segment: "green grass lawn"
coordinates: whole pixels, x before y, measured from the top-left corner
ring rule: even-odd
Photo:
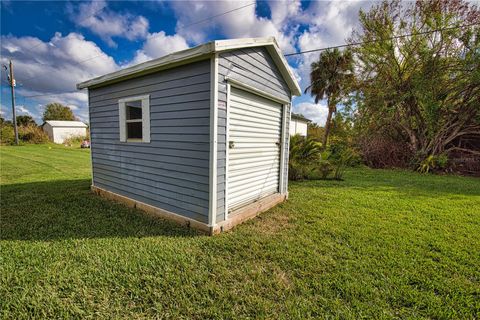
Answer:
[[[90,178],[89,151],[58,146],[1,147],[1,179],[0,302],[2,319],[42,318],[251,318],[291,319],[318,318],[401,318],[474,319],[480,317],[480,180],[466,177],[423,175],[407,171],[358,169],[348,171],[343,182],[317,181],[291,183],[289,201],[230,231],[215,237],[208,237],[165,221],[144,216],[137,211],[100,199],[89,192]]]

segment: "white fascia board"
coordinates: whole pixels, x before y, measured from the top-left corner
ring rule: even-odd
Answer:
[[[243,48],[258,47],[262,46],[266,47],[287,83],[290,89],[292,94],[297,96],[301,95],[301,90],[295,77],[281,51],[274,37],[266,37],[262,38],[247,38],[241,39],[219,40],[211,42],[192,48],[170,54],[157,59],[152,60],[108,74],[77,84],[77,89],[83,89],[134,77],[145,74],[200,60],[214,53]]]
[[[208,43],[192,48],[172,53],[168,55],[136,65],[98,77],[81,83],[77,84],[77,89],[82,89],[87,88],[112,81],[124,79],[130,76],[139,76],[139,75],[153,72],[164,69],[183,64],[186,64],[207,55],[213,52],[214,47],[213,43]]]
[[[236,39],[220,40],[214,41],[214,50],[217,52],[242,48],[254,47],[270,45],[276,43],[274,37],[265,37],[261,38],[246,38]]]
[[[301,89],[288,63],[282,53],[274,37],[267,37],[263,38],[250,38],[214,41],[214,48],[215,52],[218,52],[243,48],[265,46],[272,57],[272,58],[286,81],[293,95],[297,96],[301,96]]]

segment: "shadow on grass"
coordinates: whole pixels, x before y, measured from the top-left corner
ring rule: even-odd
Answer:
[[[2,185],[1,190],[1,228],[0,240],[52,240],[93,238],[167,236],[172,237],[192,237],[200,234],[195,231],[165,220],[148,217],[141,212],[101,198],[90,191],[90,179],[82,180],[60,180],[20,184]]]

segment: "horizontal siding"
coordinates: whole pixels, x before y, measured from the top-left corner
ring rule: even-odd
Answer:
[[[282,99],[290,101],[291,94],[287,84],[269,54],[265,48],[245,48],[222,53],[219,55],[218,100],[221,105],[226,105],[227,101],[227,83],[224,78],[227,76],[237,80],[278,97]],[[219,193],[217,201],[217,222],[225,220],[225,161],[227,144],[226,137],[226,110],[219,109],[218,120],[218,137],[217,189]],[[265,114],[253,113],[248,110],[244,110],[243,115],[250,118],[255,121],[265,122],[271,119],[267,111]],[[287,144],[286,155],[286,161],[288,161],[288,146]],[[263,148],[260,144],[258,147]]]
[[[124,81],[107,86],[89,90],[89,97],[92,150],[93,179],[94,185],[130,198],[203,222],[208,222],[208,201],[210,98],[210,68],[209,59]],[[150,111],[151,143],[120,143],[119,138],[119,127],[118,100],[122,98],[150,94]]]

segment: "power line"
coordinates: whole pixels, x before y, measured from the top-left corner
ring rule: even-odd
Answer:
[[[180,27],[177,29],[183,29],[191,27],[191,26],[199,24],[207,21],[227,14],[244,8],[251,6],[256,4],[256,2],[253,2],[240,7],[236,8],[230,10],[204,19],[197,21],[185,26]]]
[[[442,28],[416,33],[407,34],[395,36],[393,37],[366,41],[340,45],[334,46],[315,49],[307,50],[294,53],[284,54],[285,57],[290,56],[308,53],[314,52],[321,51],[329,50],[337,48],[341,48],[360,45],[363,44],[379,42],[388,40],[392,40],[411,36],[422,35],[442,31],[452,30],[455,29],[468,27],[472,26],[479,25],[480,23],[469,24],[465,25]]]
[[[22,97],[26,98],[33,98],[47,96],[56,96],[65,94],[78,93],[79,93],[79,90],[76,90],[74,91],[61,92],[55,93],[47,93],[35,95],[25,96]]]
[[[185,29],[190,27],[210,20],[239,10],[256,4],[256,2],[252,2],[242,6],[223,12],[219,14],[215,15],[209,17],[178,28],[180,30]],[[87,59],[77,62],[71,66],[75,66],[90,60],[92,60],[103,55],[104,54],[99,54],[99,55],[91,57]],[[31,77],[21,80],[25,81],[33,79],[38,77],[41,75],[36,76]],[[103,8],[99,10],[94,12],[91,16],[92,16],[104,9],[105,8]],[[41,42],[41,43],[27,50],[31,51],[33,48],[38,46],[44,42]],[[153,39],[161,36],[162,35],[157,35],[150,38],[149,39]],[[43,63],[37,63],[38,64],[46,66],[50,66],[50,65]],[[82,19],[79,23],[85,20],[87,19]]]
[[[101,56],[103,56],[103,52],[102,54],[97,55],[86,59],[75,63],[69,66],[75,66],[83,63],[87,61],[92,60]],[[36,78],[42,75],[36,75],[22,80],[22,82]],[[42,63],[38,63],[38,64],[51,67],[49,66],[52,66],[47,64]]]

